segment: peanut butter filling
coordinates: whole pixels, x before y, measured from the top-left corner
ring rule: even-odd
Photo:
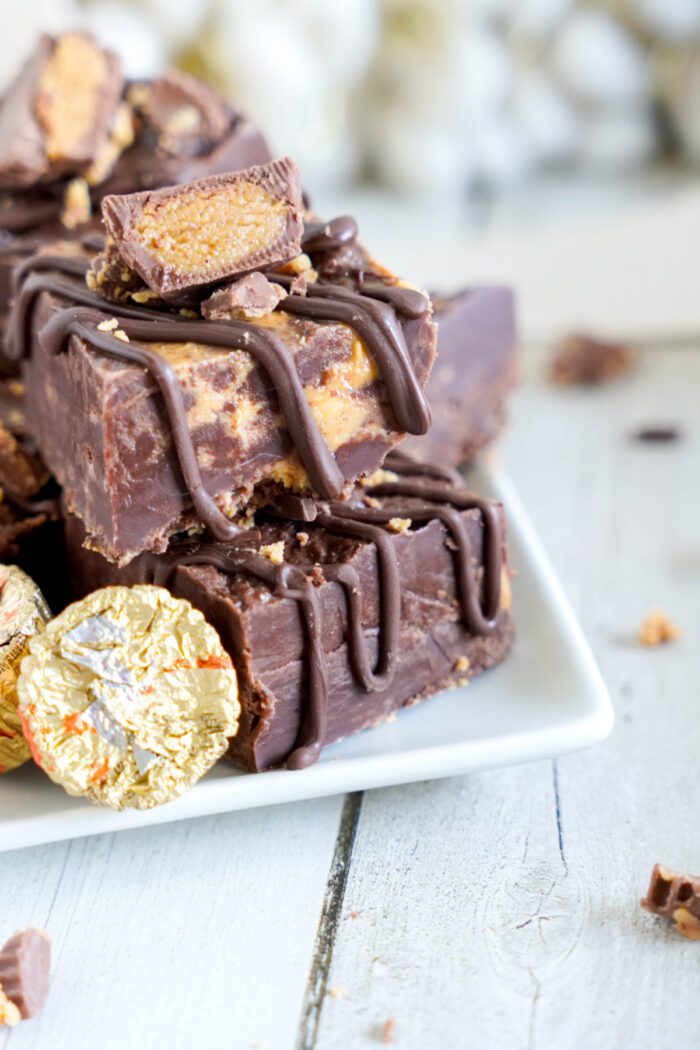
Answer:
[[[225,427],[230,436],[247,449],[252,449],[261,439],[267,425],[283,426],[281,418],[270,419],[266,403],[257,402],[241,389],[253,368],[253,361],[244,352],[237,353],[237,358],[246,360],[237,373],[237,389],[228,384],[218,389],[211,384],[211,376],[196,378],[191,369],[198,362],[218,359],[220,353],[207,346],[193,343],[179,344],[154,344],[150,348],[168,359],[178,369],[183,388],[193,400],[187,414],[190,430],[216,425]],[[374,406],[359,394],[378,378],[378,372],[374,361],[361,340],[353,332],[350,352],[345,359],[336,362],[323,373],[317,383],[306,385],[304,391],[313,415],[328,446],[334,451],[370,427]],[[308,478],[295,452],[271,465],[268,477],[296,491],[308,487]],[[278,319],[281,329],[290,325],[289,318],[274,314],[266,319],[270,328]],[[204,450],[198,457],[204,470],[211,466]]]
[[[178,194],[167,199],[146,204],[135,230],[137,237],[161,265],[179,272],[204,276],[221,272],[225,268],[234,268],[236,264],[273,243],[284,232],[289,208],[286,203],[275,198],[260,186],[241,180],[212,190]]]
[[[103,52],[82,34],[71,33],[59,38],[40,81],[36,105],[37,117],[46,134],[45,152],[50,161],[57,161],[72,157],[94,126],[101,87],[108,74],[108,66]]]

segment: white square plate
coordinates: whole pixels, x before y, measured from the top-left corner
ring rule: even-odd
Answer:
[[[608,693],[584,636],[510,480],[503,474],[482,466],[470,473],[469,482],[479,493],[502,500],[507,511],[511,560],[518,573],[513,586],[513,601],[518,633],[514,650],[505,663],[459,689],[449,691],[399,715],[395,722],[361,733],[327,749],[318,764],[307,770],[246,774],[223,762],[186,796],[154,810],[113,812],[66,795],[31,764],[0,778],[0,851],[58,840],[339,793],[465,773],[472,770],[552,756],[596,743],[612,729],[613,713]]]

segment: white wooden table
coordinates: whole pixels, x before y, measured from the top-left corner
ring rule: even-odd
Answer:
[[[543,380],[544,350],[530,346],[524,356],[524,380],[501,451],[576,607],[609,684],[618,717],[611,740],[585,753],[522,767],[0,854],[0,938],[29,923],[45,926],[55,940],[54,977],[50,1000],[40,1018],[0,1035],[0,1050],[194,1050],[297,1050],[362,1050],[390,1037],[401,1050],[629,1049],[699,1048],[700,945],[684,940],[637,908],[654,861],[700,870],[697,760],[700,738],[700,304],[684,300],[673,313],[673,260],[688,288],[686,241],[655,264],[662,284],[655,300],[640,304],[646,331],[669,330],[669,338],[644,351],[632,375],[601,391],[558,390]],[[571,289],[548,286],[526,306],[526,330],[537,337],[570,321]],[[634,641],[638,622],[655,605],[663,606],[685,633],[667,649],[644,650]],[[636,331],[632,277],[611,271],[607,283],[624,282],[620,297],[608,294],[608,315],[596,297],[596,320]],[[635,425],[670,421],[685,432],[682,441],[658,448],[629,440]],[[522,247],[523,273],[508,269],[512,255],[501,253],[504,275],[535,285]],[[497,234],[483,246],[499,264]],[[593,289],[608,286],[596,272]]]

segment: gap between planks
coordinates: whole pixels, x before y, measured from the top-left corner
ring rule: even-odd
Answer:
[[[312,1050],[316,1043],[332,963],[333,951],[346,891],[355,840],[362,806],[363,792],[354,792],[346,797],[341,814],[334,852],[328,876],[302,1011],[296,1050]]]

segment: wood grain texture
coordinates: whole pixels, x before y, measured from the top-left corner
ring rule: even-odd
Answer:
[[[290,1047],[294,1045],[342,804],[338,798],[194,821],[3,854],[0,863],[3,892],[3,936],[26,924],[45,925],[54,940],[54,977],[49,1001],[39,1018],[0,1034],[1,1050],[123,1050],[132,1046],[158,1050],[206,1050],[214,1048]]]
[[[633,373],[615,385],[599,390],[561,390],[544,382],[544,355],[529,354],[514,425],[502,451],[577,609],[613,692],[618,728],[606,744],[560,761],[366,795],[328,984],[346,989],[344,997],[327,1000],[319,1022],[318,1050],[372,1046],[388,1016],[393,1018],[395,1047],[572,1050],[588,1046],[642,1050],[700,1046],[695,1027],[700,979],[698,948],[637,908],[655,860],[692,870],[700,867],[700,827],[697,820],[698,684],[700,673],[700,505],[697,480],[700,454],[700,353],[660,348],[641,357]],[[661,605],[684,630],[683,638],[663,650],[642,649],[634,637],[639,622],[653,605]],[[672,422],[684,430],[683,440],[661,448],[634,442],[629,435],[640,423]]]

